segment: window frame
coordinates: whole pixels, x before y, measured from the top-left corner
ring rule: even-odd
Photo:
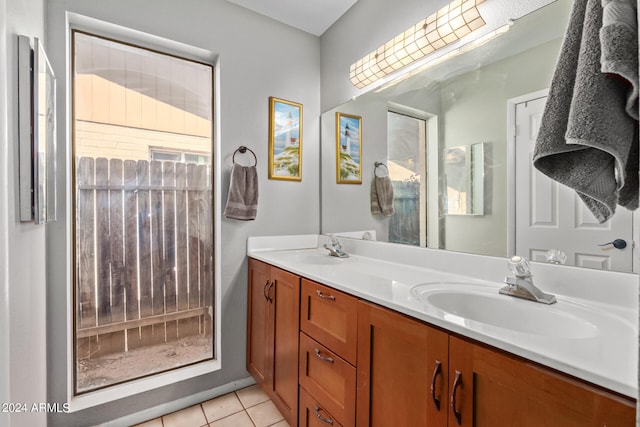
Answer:
[[[67,275],[69,279],[67,287],[67,355],[66,378],[67,400],[70,412],[74,412],[152,390],[191,378],[220,370],[222,366],[221,349],[221,261],[219,256],[221,244],[221,219],[218,207],[221,203],[219,184],[221,180],[220,147],[219,79],[220,75],[218,54],[178,42],[73,13],[67,11],[67,53],[66,70],[68,115],[66,119],[67,147],[66,153],[69,198],[67,196],[67,223],[71,232],[67,232]],[[191,61],[198,62],[212,67],[212,87],[211,178],[212,195],[211,200],[213,227],[213,288],[212,292],[214,312],[213,317],[213,359],[158,373],[103,388],[77,394],[75,379],[75,289],[76,285],[75,254],[75,144],[73,140],[75,135],[74,90],[74,71],[73,67],[74,55],[74,39],[73,35],[76,31]]]
[[[208,153],[204,152],[194,151],[186,150],[188,151],[174,150],[160,147],[150,146],[149,149],[149,160],[159,160],[154,158],[154,154],[175,155],[179,157],[179,160],[164,159],[160,159],[160,161],[174,161],[185,162],[187,156],[204,156],[207,160],[207,164],[211,165],[211,159]]]

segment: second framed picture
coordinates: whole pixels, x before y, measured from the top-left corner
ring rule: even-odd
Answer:
[[[269,179],[275,179],[297,181],[301,181],[302,177],[302,128],[303,108],[302,104],[297,103],[273,97],[270,97],[269,122]]]
[[[338,112],[336,112],[336,179],[338,184],[362,184],[362,117]]]

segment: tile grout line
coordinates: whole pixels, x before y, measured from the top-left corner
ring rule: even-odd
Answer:
[[[257,426],[253,419],[250,415],[247,410],[248,409],[240,397],[237,392],[239,390],[234,391],[234,393],[243,408],[243,411],[249,419],[251,423],[254,427],[258,427]]]
[[[206,403],[201,401],[198,405],[204,417],[206,423],[199,427],[211,427],[212,424],[229,417],[244,412],[244,413],[254,427],[258,427],[258,425],[249,413],[249,409],[251,409],[270,401],[269,397],[264,400],[254,403],[249,406],[245,406],[245,404],[238,393],[238,390],[232,392],[240,404],[242,409],[235,412],[227,415],[225,417],[209,422],[203,403]],[[164,417],[172,414],[167,414],[162,416],[158,417],[162,427],[166,427],[164,421]],[[284,417],[280,414],[281,418],[279,420],[268,425],[268,427],[272,427],[283,421]]]

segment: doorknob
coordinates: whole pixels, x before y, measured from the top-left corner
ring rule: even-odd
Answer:
[[[598,245],[598,246],[602,246],[613,245],[614,248],[618,249],[622,249],[626,248],[627,244],[627,242],[623,239],[615,239],[614,241],[603,244]]]

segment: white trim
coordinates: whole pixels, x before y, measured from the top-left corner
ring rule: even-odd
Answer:
[[[214,65],[218,58],[217,54],[204,49],[133,29],[72,12],[66,11],[67,27],[69,33],[73,30],[78,30],[90,32],[92,34],[108,38],[114,38],[126,41],[148,49],[157,50],[183,58]]]
[[[66,175],[66,187],[67,195],[72,195],[72,165],[73,161],[70,157],[73,125],[71,92],[72,84],[71,65],[72,56],[72,30],[84,30],[94,34],[134,43],[139,46],[168,53],[183,58],[206,63],[212,65],[214,74],[213,99],[213,126],[214,130],[212,154],[214,158],[213,209],[214,233],[214,306],[215,313],[214,336],[214,359],[95,391],[74,397],[73,324],[73,294],[71,286],[67,287],[67,397],[71,413],[169,385],[173,383],[220,370],[222,366],[221,349],[221,262],[220,258],[221,238],[221,219],[218,207],[221,203],[221,192],[219,188],[221,181],[221,152],[220,147],[221,135],[220,96],[220,61],[218,55],[203,49],[74,13],[66,12],[66,109],[66,150],[68,161]],[[67,197],[67,229],[72,231],[71,204],[71,197]],[[66,234],[67,259],[72,260],[71,232]],[[67,276],[70,283],[73,276],[71,262],[67,262]],[[222,386],[211,391],[220,390],[228,390]],[[198,394],[177,401],[189,400]]]
[[[507,207],[508,211],[507,218],[507,256],[515,255],[516,245],[516,191],[515,181],[516,177],[515,160],[516,151],[515,147],[516,137],[516,127],[515,123],[516,117],[516,106],[519,104],[548,96],[549,89],[547,88],[512,98],[507,100],[507,197]]]
[[[7,120],[8,122],[8,90],[7,79],[9,56],[7,38],[7,5],[5,0],[0,0],[0,55],[3,59],[0,63],[0,202],[0,236],[4,236],[0,240],[0,379],[0,402],[10,402],[11,397],[9,383],[11,368],[9,348],[10,344],[10,332],[11,326],[9,314],[9,279],[10,275],[9,250],[9,199],[14,193],[9,190],[9,142]],[[10,418],[8,413],[0,412],[0,425],[10,426]]]
[[[394,102],[388,100],[387,104],[387,108],[388,112],[392,112],[398,114],[405,115],[410,117],[427,121],[434,117],[438,117],[431,113],[415,108]]]
[[[636,274],[640,273],[640,257],[638,257],[638,252],[640,249],[640,231],[640,210],[635,210],[632,214],[632,241],[631,245],[632,255],[632,273]]]
[[[75,412],[127,397],[147,391],[163,387],[171,384],[215,371],[221,369],[221,363],[219,359],[199,363],[194,365],[161,373],[144,378],[113,386],[103,389],[77,396],[69,395],[69,412]],[[71,374],[69,379],[72,390],[73,388],[73,377]]]

